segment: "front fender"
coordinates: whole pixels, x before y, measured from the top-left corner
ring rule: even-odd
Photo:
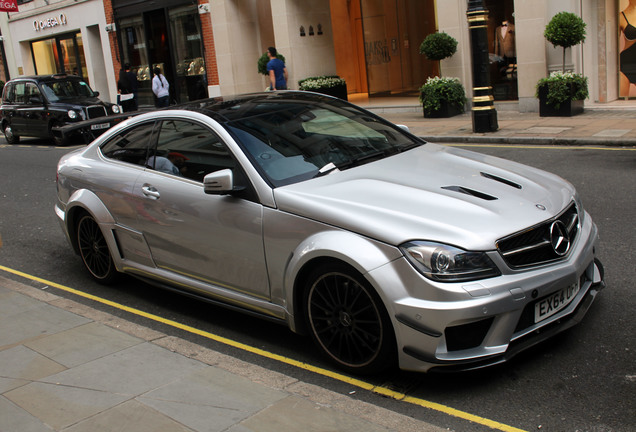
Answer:
[[[291,315],[289,322],[293,331],[303,333],[302,316],[302,299],[308,276],[316,266],[329,260],[343,262],[350,266],[368,280],[371,285],[375,286],[374,282],[369,276],[369,272],[403,256],[398,249],[383,243],[343,230],[332,229],[313,234],[300,243],[291,256],[286,268],[284,283],[286,297],[285,302],[293,307],[288,308]]]

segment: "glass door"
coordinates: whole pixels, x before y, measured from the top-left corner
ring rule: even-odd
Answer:
[[[189,5],[175,8],[169,10],[170,31],[174,49],[172,49],[176,75],[175,86],[175,94],[178,101],[187,101],[201,99],[207,97],[206,67],[203,53],[201,23],[197,9]]]

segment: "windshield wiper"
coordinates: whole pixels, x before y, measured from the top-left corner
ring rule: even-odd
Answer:
[[[361,156],[344,163],[338,165],[338,168],[349,168],[361,165],[378,160],[383,159],[388,156],[391,156],[399,152],[393,148],[388,148],[390,149],[379,150],[365,154]]]
[[[328,174],[334,171],[334,170],[338,170],[339,172],[339,167],[334,164],[333,162],[329,162],[321,168],[318,172],[314,177],[315,178],[323,176]]]

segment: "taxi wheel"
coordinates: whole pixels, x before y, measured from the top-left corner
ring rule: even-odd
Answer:
[[[68,139],[64,138],[61,137],[53,133],[52,128],[56,126],[61,126],[58,124],[54,124],[52,123],[49,128],[49,134],[50,138],[56,146],[66,146],[68,143]]]
[[[395,337],[389,317],[379,297],[362,276],[351,268],[343,264],[331,264],[317,268],[311,273],[304,296],[305,316],[307,324],[314,341],[327,358],[334,362],[342,369],[355,374],[365,374],[376,373],[393,366],[395,358]]]
[[[11,144],[15,144],[19,143],[20,139],[20,137],[14,134],[13,131],[12,127],[9,123],[4,129],[4,135],[7,142],[7,143]]]
[[[109,285],[116,281],[118,274],[116,269],[105,238],[98,224],[93,217],[88,214],[85,214],[80,217],[76,227],[77,239],[80,255],[85,266],[95,280],[100,284]]]

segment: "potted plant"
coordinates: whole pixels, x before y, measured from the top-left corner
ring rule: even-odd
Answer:
[[[558,12],[550,21],[546,27],[544,33],[545,38],[555,47],[559,46],[563,48],[563,64],[561,72],[552,72],[549,77],[540,79],[537,85],[536,95],[539,99],[540,105],[540,116],[571,116],[583,112],[583,102],[588,96],[588,87],[587,78],[580,74],[565,71],[565,59],[566,49],[584,41],[586,36],[585,23],[578,15],[568,12]]]
[[[466,101],[464,89],[459,79],[453,78],[429,77],[426,82],[420,89],[420,101],[423,106],[424,117],[450,117],[464,112],[464,105]],[[420,45],[420,53],[426,56],[429,60],[436,61],[440,61],[453,55],[457,50],[458,41],[451,36],[443,32],[437,32],[428,35]]]
[[[464,88],[458,78],[450,77],[446,78],[442,77],[429,77],[426,82],[420,89],[420,101],[423,106],[424,117],[431,118],[449,117],[463,113],[466,100]]]
[[[568,72],[555,71],[551,73],[549,77],[539,80],[536,94],[540,101],[540,116],[570,116],[582,113],[584,109],[583,105],[584,101],[588,96],[588,79],[580,74]]]
[[[320,76],[318,77],[310,77],[298,81],[299,90],[315,92],[332,96],[345,100],[348,100],[347,92],[346,81],[338,76]]]

